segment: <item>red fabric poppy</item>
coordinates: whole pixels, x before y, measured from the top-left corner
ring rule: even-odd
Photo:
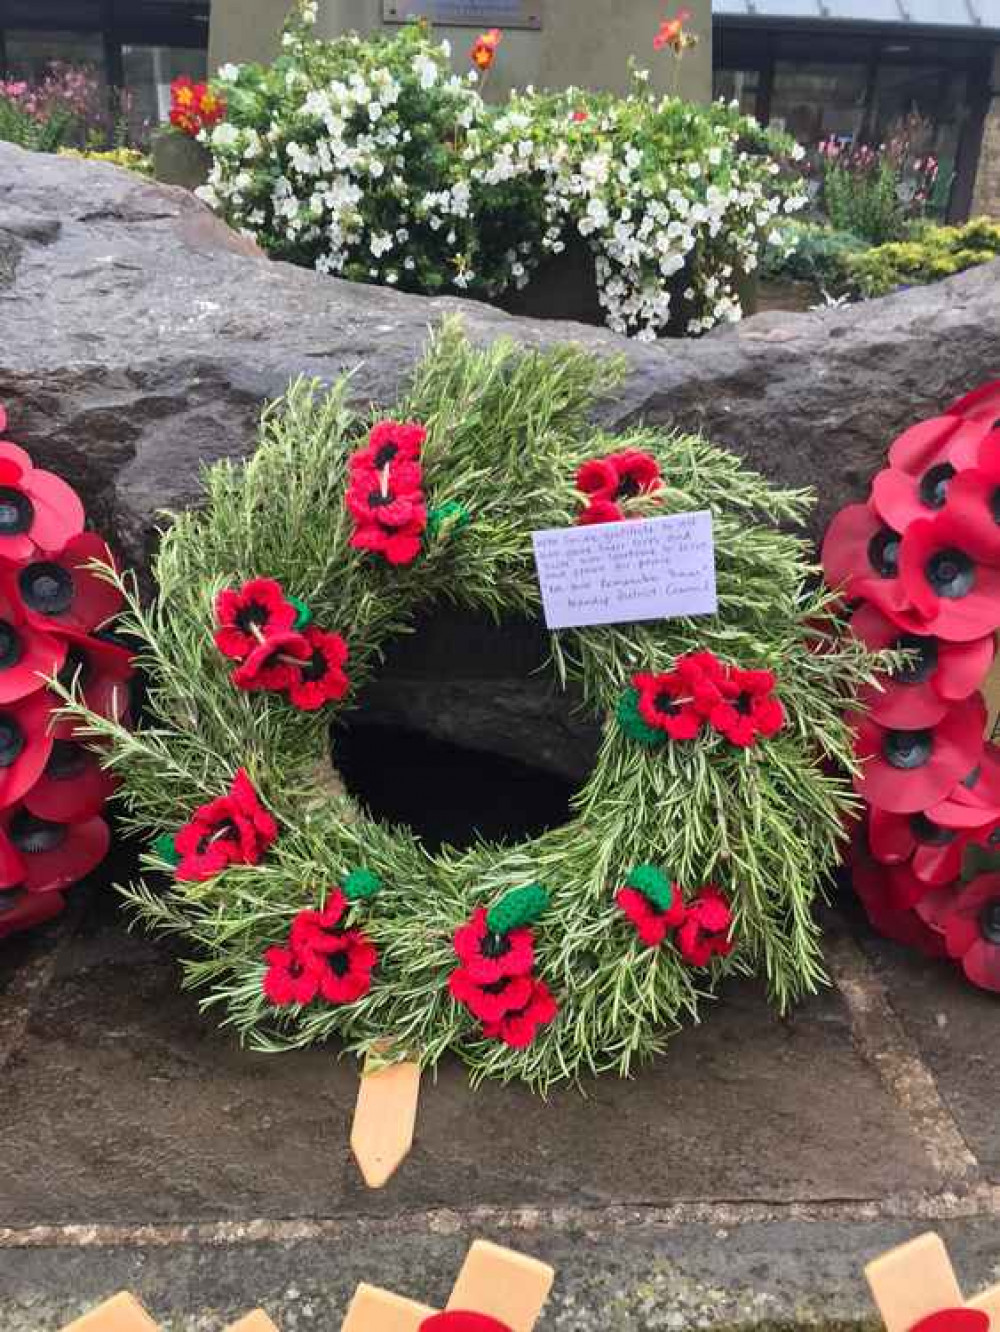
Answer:
[[[202,881],[212,878],[232,864],[257,864],[278,835],[277,822],[261,803],[245,771],[239,769],[228,794],[202,805],[175,836],[175,849],[181,858],[175,871],[179,880]]]
[[[9,807],[21,799],[40,778],[52,751],[53,741],[49,724],[52,704],[47,692],[41,690],[16,702],[5,705],[0,711],[0,808]]]
[[[294,1004],[308,1004],[318,996],[322,961],[312,956],[304,955],[289,947],[271,946],[265,950],[264,959],[267,966],[262,983],[262,990],[269,1002],[278,1007]]]
[[[534,981],[529,975],[506,976],[493,983],[484,985],[475,981],[469,971],[460,967],[450,973],[448,983],[451,995],[482,1022],[498,1022],[508,1013],[523,1009],[531,1000]]]
[[[349,463],[350,472],[379,471],[403,463],[415,463],[419,461],[426,438],[426,430],[421,424],[414,422],[383,421],[376,424],[369,433],[367,445],[350,456]]]
[[[1000,817],[1000,748],[989,742],[985,745],[981,760],[954,787],[942,801],[928,808],[927,816],[943,826],[953,828],[980,828]]]
[[[598,498],[592,500],[577,516],[576,525],[593,525],[624,521],[625,516],[617,504],[609,500]]]
[[[117,784],[112,773],[102,768],[96,753],[73,740],[55,740],[43,773],[24,797],[25,807],[39,818],[64,823],[74,822],[90,818],[100,813],[109,797],[113,794]]]
[[[241,662],[268,637],[278,633],[292,631],[298,616],[297,608],[287,599],[279,583],[275,579],[259,577],[247,581],[238,589],[224,589],[216,596],[214,609],[217,626],[214,636],[215,644],[225,656]]]
[[[14,702],[41,688],[44,679],[50,677],[59,670],[65,660],[67,649],[65,639],[45,632],[29,622],[19,600],[10,588],[0,581],[0,705]]]
[[[87,532],[72,538],[58,551],[40,556],[20,569],[14,584],[19,601],[29,622],[44,631],[91,633],[118,614],[123,604],[120,591],[86,566],[95,561],[108,565],[114,563],[106,543],[94,533]]]
[[[951,500],[951,484],[958,474],[973,465],[982,439],[989,427],[984,421],[971,422],[954,413],[919,423],[897,438],[889,450],[889,466],[875,477],[872,488],[872,504],[883,520],[891,527],[901,532],[914,520],[931,517]]]
[[[984,745],[985,708],[979,695],[953,705],[936,726],[910,730],[887,729],[865,715],[855,718],[855,754],[861,762],[861,771],[854,776],[855,789],[869,804],[891,812],[912,813],[927,809],[943,799],[963,776],[968,773],[980,762]]]
[[[236,687],[248,692],[275,691],[289,688],[294,681],[296,672],[302,668],[298,664],[309,660],[311,651],[305,635],[294,630],[272,632],[253,648],[231,673],[232,682]]]
[[[853,885],[871,924],[878,933],[902,945],[915,948],[929,957],[939,957],[945,954],[944,942],[941,934],[930,928],[916,911],[897,907],[890,896],[884,871],[865,852],[862,837],[856,834],[852,848],[851,863]]]
[[[134,658],[131,651],[112,639],[67,631],[65,635],[68,647],[64,662],[58,673],[58,678],[65,688],[78,691],[85,706],[99,716],[118,722],[126,719],[130,705],[130,684],[134,676]],[[70,739],[80,731],[80,723],[70,718],[54,720],[52,729],[55,739]],[[61,702],[55,694],[49,694],[50,700],[55,705]]]
[[[906,596],[924,622],[925,631],[951,641],[966,642],[994,632],[1000,624],[1000,568],[978,561],[967,547],[961,522],[947,509],[933,519],[916,521],[908,528],[901,542],[899,560],[900,579]]]
[[[709,715],[710,724],[732,744],[741,747],[752,747],[761,739],[771,738],[784,727],[786,716],[782,703],[773,693],[776,683],[775,673],[767,670],[745,670],[734,667],[728,670],[720,685],[723,697],[712,709]]]
[[[323,630],[314,625],[310,625],[302,632],[309,654],[302,666],[291,668],[288,689],[290,700],[295,707],[305,711],[317,710],[327,702],[343,699],[348,689],[349,680],[344,668],[349,656],[346,642],[339,634]]]
[[[955,401],[947,410],[948,414],[962,417],[966,419],[984,421],[992,425],[1000,416],[1000,378],[986,383]]]
[[[960,876],[963,858],[970,836],[937,823],[921,812],[905,815],[872,808],[869,814],[868,841],[872,856],[885,865],[906,865],[917,879],[927,885],[940,886]]]
[[[882,725],[904,729],[937,724],[951,702],[966,698],[982,685],[994,661],[995,639],[991,634],[963,643],[949,643],[931,636],[904,633],[874,606],[866,603],[860,606],[851,619],[851,632],[873,650],[906,650],[919,655],[910,666],[890,677],[884,677],[885,688],[866,687],[860,694],[861,703],[868,714]]]
[[[23,930],[37,926],[61,914],[66,904],[62,894],[57,892],[29,893],[23,889],[0,891],[0,940]]]
[[[57,475],[34,467],[28,454],[14,443],[4,440],[0,444],[0,559],[19,563],[33,559],[40,552],[58,551],[84,531],[85,517],[83,506],[76,492]]]
[[[513,1332],[509,1326],[490,1316],[478,1313],[455,1310],[451,1310],[430,1316],[419,1324],[419,1332]],[[977,1332],[974,1328],[968,1332]]]
[[[513,1048],[520,1049],[527,1048],[534,1040],[539,1028],[552,1022],[558,1014],[558,1005],[545,983],[537,978],[526,981],[530,988],[530,993],[525,1003],[515,1011],[507,1011],[495,1020],[483,1019],[483,1035],[488,1039],[496,1039]],[[518,985],[523,977],[509,984]]]
[[[713,956],[726,957],[736,945],[729,935],[733,917],[727,898],[713,885],[706,885],[687,906],[684,920],[677,932],[677,945],[683,959],[691,966],[703,967],[708,965]]]
[[[949,488],[947,510],[961,527],[965,550],[979,560],[993,564],[1000,563],[1000,431],[994,431],[984,441],[989,447],[981,451],[977,465],[958,474]]]
[[[454,950],[462,965],[462,969],[471,981],[480,986],[491,985],[509,977],[529,975],[534,965],[533,930],[528,926],[519,927],[502,934],[494,934],[488,929],[486,908],[482,907],[474,911],[470,920],[455,931],[453,942]]]
[[[696,701],[690,672],[675,671],[655,674],[639,673],[632,677],[632,682],[638,691],[637,708],[642,721],[649,727],[663,732],[676,741],[692,740],[698,736],[704,722],[704,711]]]
[[[990,1332],[990,1317],[985,1311],[962,1307],[939,1310],[921,1319],[910,1328],[908,1332]]]
[[[105,857],[110,845],[110,829],[102,818],[94,817],[69,824],[38,818],[22,805],[0,812],[0,825],[7,843],[4,856],[0,860],[4,865],[4,878],[11,872],[10,852],[16,857],[20,870],[19,883],[30,893],[61,892],[91,873]]]
[[[900,534],[885,524],[869,504],[845,506],[836,514],[826,530],[821,551],[821,562],[827,582],[832,588],[841,589],[848,598],[867,598],[900,627],[915,632],[921,632],[922,620],[915,614],[899,576]]]
[[[665,940],[668,933],[682,923],[685,916],[685,906],[679,889],[675,883],[673,899],[667,911],[660,911],[641,891],[628,886],[622,887],[616,894],[616,903],[633,924],[642,943],[651,948],[660,946]]]
[[[1000,874],[992,873],[979,876],[963,887],[955,894],[941,920],[948,955],[959,960],[968,979],[981,988],[1000,992]]]

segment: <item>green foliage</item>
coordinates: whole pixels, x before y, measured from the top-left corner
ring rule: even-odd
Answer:
[[[827,164],[823,177],[823,206],[833,228],[865,238],[871,245],[879,245],[904,234],[906,221],[905,209],[898,193],[898,174],[891,162],[883,161],[872,171],[854,171],[837,163]]]
[[[139,920],[185,941],[185,978],[256,1049],[275,1051],[339,1037],[351,1050],[367,1051],[387,1036],[427,1066],[453,1048],[478,1078],[522,1079],[536,1087],[609,1069],[624,1075],[657,1052],[725,973],[758,973],[781,1008],[823,981],[814,904],[834,866],[850,808],[851,733],[843,715],[876,663],[844,629],[794,527],[812,505],[808,493],[774,489],[735,458],[698,437],[638,426],[612,438],[588,425],[597,400],[612,390],[618,371],[570,346],[540,352],[500,342],[479,350],[449,324],[437,336],[392,415],[425,423],[424,477],[430,507],[457,501],[472,515],[468,528],[430,541],[412,567],[393,568],[349,547],[351,525],[343,503],[348,459],[371,424],[348,411],[346,379],[327,392],[301,381],[263,415],[258,451],[246,462],[219,462],[206,473],[204,506],[174,517],[156,557],[157,602],[145,606],[127,580],[115,574],[130,599],[122,628],[135,637],[148,683],[148,721],[136,734],[87,712],[78,698],[72,709],[120,779],[126,826],[145,838],[181,825],[198,805],[224,792],[241,765],[277,819],[280,835],[260,865],[231,868],[204,884],[161,879],[165,860],[153,850],[142,857],[145,878],[122,890]],[[573,481],[580,461],[623,448],[652,451],[669,481],[670,510],[711,509],[717,553],[718,615],[563,631],[551,636],[552,667],[558,682],[579,681],[588,707],[606,722],[594,771],[574,801],[572,821],[521,844],[427,851],[413,832],[371,819],[330,768],[330,733],[379,664],[388,641],[442,601],[497,617],[540,614],[530,532],[572,523],[580,502]],[[348,639],[351,694],[343,707],[303,714],[277,697],[238,691],[211,637],[217,590],[261,573],[306,598],[320,622]],[[668,670],[678,655],[702,647],[735,664],[774,668],[789,722],[773,740],[743,751],[712,735],[648,750],[624,735],[613,714],[635,670]],[[523,1051],[489,1040],[448,991],[454,930],[476,910],[529,882],[544,883],[552,901],[536,926],[537,969],[560,1003],[560,1015]],[[264,949],[287,936],[291,919],[361,863],[382,881],[364,924],[380,954],[372,990],[354,1005],[272,1008],[262,992]],[[687,967],[671,942],[647,950],[617,907],[613,896],[633,866],[665,865],[687,894],[713,881],[732,899],[736,949],[704,971]]]
[[[1000,223],[984,217],[956,227],[923,226],[913,239],[883,245],[850,257],[847,263],[847,272],[852,282],[866,296],[883,295],[901,286],[926,284],[1000,257]]]
[[[118,147],[107,150],[79,150],[71,148],[58,147],[60,155],[122,167],[145,176],[152,176],[152,159],[146,154],[136,149],[127,147]]]
[[[0,95],[0,140],[10,142],[27,149],[40,152],[55,152],[72,136],[75,124],[73,116],[69,112],[57,110],[45,115],[29,114],[16,99]]]
[[[505,934],[513,929],[531,924],[537,920],[548,907],[550,900],[549,893],[542,884],[534,883],[510,891],[503,896],[500,901],[489,910],[487,917],[487,924],[490,931],[499,934]]]
[[[762,261],[762,276],[786,278],[813,283],[817,288],[836,294],[849,285],[851,258],[870,249],[869,244],[857,236],[819,224],[792,220],[782,225],[774,244],[769,244]]]

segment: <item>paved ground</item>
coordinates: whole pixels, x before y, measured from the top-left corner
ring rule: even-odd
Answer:
[[[929,1226],[944,1232],[969,1289],[1000,1277],[1000,1130],[993,1051],[1000,1002],[966,988],[952,972],[868,939],[852,916],[830,913],[829,961],[838,985],[784,1021],[776,1020],[752,986],[729,989],[700,1029],[683,1032],[667,1057],[628,1086],[606,1080],[543,1103],[515,1089],[488,1088],[471,1095],[454,1067],[425,1089],[416,1150],[395,1180],[380,1194],[363,1189],[346,1148],[356,1074],[325,1051],[270,1058],[243,1054],[178,991],[175,962],[166,946],[126,933],[107,893],[94,892],[49,933],[0,948],[0,1110],[4,1149],[0,1183],[0,1327],[5,1332],[44,1332],[123,1285],[137,1290],[169,1329],[214,1329],[254,1301],[267,1305],[284,1329],[334,1329],[357,1280],[375,1279],[427,1300],[441,1299],[471,1237],[487,1235],[553,1260],[560,1276],[544,1329],[606,1329],[610,1332],[714,1326],[853,1325],[872,1317],[859,1266],[876,1252]]]

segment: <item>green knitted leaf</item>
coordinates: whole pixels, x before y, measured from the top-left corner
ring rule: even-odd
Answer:
[[[153,851],[159,858],[173,866],[180,863],[181,857],[175,848],[174,834],[166,833],[156,839],[152,844]]]
[[[432,536],[437,536],[445,527],[450,525],[456,533],[468,524],[470,517],[467,509],[456,501],[446,501],[432,510],[428,515],[428,530]]]
[[[296,631],[300,631],[311,623],[313,619],[313,615],[310,609],[303,601],[296,597],[292,596],[287,596],[288,602],[296,608],[297,616],[293,626]]]
[[[490,931],[497,934],[504,934],[515,928],[531,924],[542,914],[549,904],[549,893],[539,882],[507,892],[500,901],[490,909],[487,915],[487,925]]]
[[[381,880],[376,874],[369,870],[361,868],[350,872],[344,881],[343,890],[349,901],[357,901],[373,897],[377,894],[381,887]]]
[[[671,882],[663,872],[653,865],[645,864],[633,868],[626,879],[627,885],[642,893],[652,905],[662,912],[669,910],[674,900],[675,890]]]
[[[617,719],[622,730],[628,738],[652,748],[662,745],[666,740],[666,734],[648,726],[638,713],[638,691],[631,687],[622,696],[617,707]]]

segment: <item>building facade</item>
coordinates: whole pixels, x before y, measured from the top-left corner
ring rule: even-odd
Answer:
[[[1000,0],[714,0],[715,94],[737,98],[743,107],[764,122],[781,125],[808,146],[830,137],[848,141],[883,142],[905,118],[916,113],[923,122],[918,151],[934,153],[941,165],[936,203],[943,216],[959,220],[973,213],[1000,214]]]

